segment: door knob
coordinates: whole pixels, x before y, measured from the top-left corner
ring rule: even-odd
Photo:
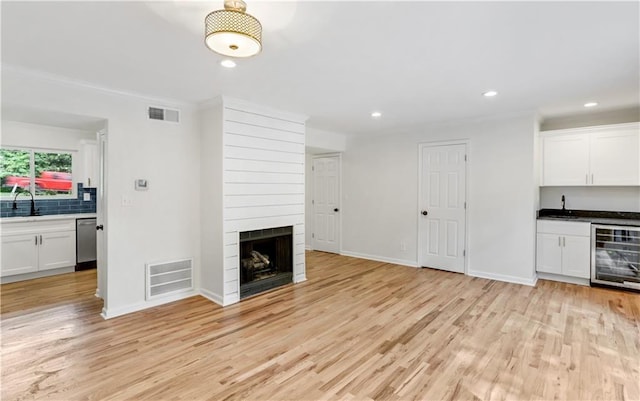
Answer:
[[[339,212],[339,209],[338,208],[334,208],[333,212],[334,211],[335,212]]]
[[[428,215],[428,211],[424,210],[420,213],[424,216],[427,216]]]
[[[97,225],[96,228],[96,230],[103,230],[103,225],[101,224],[102,225]]]

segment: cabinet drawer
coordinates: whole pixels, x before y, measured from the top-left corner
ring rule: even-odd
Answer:
[[[42,221],[20,222],[6,222],[2,223],[2,235],[36,234],[60,231],[75,231],[75,219],[67,219],[63,220]]]
[[[590,237],[591,231],[591,223],[587,222],[570,222],[566,221],[544,220],[537,220],[537,232],[540,233],[556,234],[561,235],[570,235]]]

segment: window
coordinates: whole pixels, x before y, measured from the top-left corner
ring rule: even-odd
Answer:
[[[0,171],[1,193],[3,198],[10,197],[14,190],[30,191],[36,196],[41,198],[60,197],[68,197],[74,195],[72,171],[73,161],[73,151],[54,151],[35,149],[16,149],[2,148],[0,152]]]

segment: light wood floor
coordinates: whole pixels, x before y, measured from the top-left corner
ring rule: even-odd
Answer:
[[[352,400],[471,399],[548,400],[640,400],[640,294],[540,281],[536,288],[498,282],[427,269],[410,268],[316,252],[307,253],[308,281],[255,297],[224,309],[199,296],[104,322],[100,316],[101,302],[94,297],[95,271],[84,272],[2,286],[2,400],[54,399],[59,400],[93,399],[202,400],[244,399],[249,400]]]

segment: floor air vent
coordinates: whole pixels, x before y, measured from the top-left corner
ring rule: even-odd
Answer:
[[[187,290],[193,289],[193,276],[192,259],[182,260],[157,264],[146,264],[146,299],[149,300],[154,298]]]
[[[155,120],[175,122],[179,122],[179,110],[168,109],[156,107],[148,107],[148,115],[149,119]]]

